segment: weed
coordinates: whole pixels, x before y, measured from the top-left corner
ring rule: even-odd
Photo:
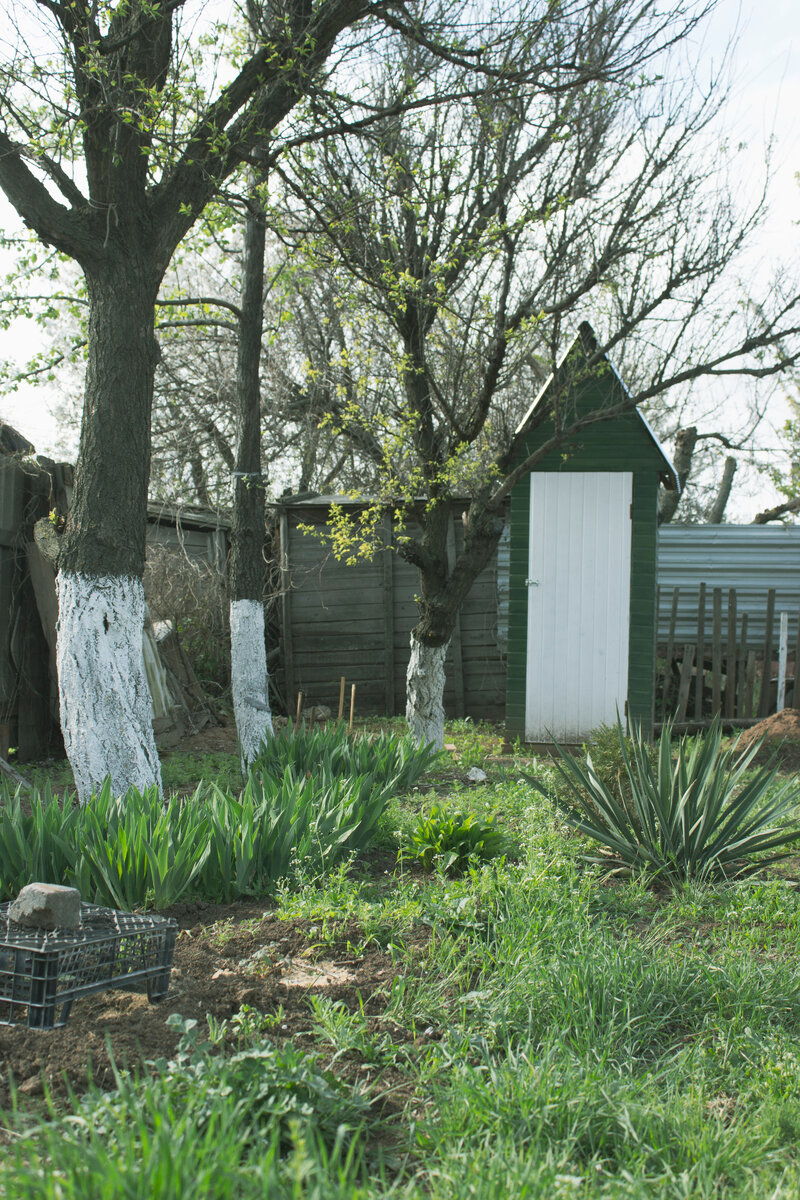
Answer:
[[[406,844],[401,846],[400,857],[407,856],[418,860],[428,872],[436,867],[445,873],[449,871],[464,871],[472,861],[483,861],[503,855],[510,849],[509,839],[497,826],[493,818],[485,820],[473,813],[463,813],[436,804],[426,813],[421,814],[415,828],[411,830]]]
[[[313,1030],[320,1039],[329,1043],[334,1050],[331,1066],[338,1058],[353,1052],[364,1062],[376,1066],[384,1066],[397,1060],[397,1049],[387,1031],[379,1034],[370,1031],[362,1002],[357,1009],[351,1010],[340,1000],[334,1000],[324,996],[311,996],[310,1003],[314,1019]]]

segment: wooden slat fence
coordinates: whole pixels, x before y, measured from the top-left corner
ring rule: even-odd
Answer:
[[[420,588],[418,571],[390,549],[396,533],[387,516],[382,528],[383,549],[378,549],[372,559],[349,564],[337,561],[324,539],[309,532],[313,528],[325,534],[330,506],[318,499],[289,505],[280,513],[282,662],[274,675],[289,708],[300,691],[307,705],[325,704],[336,712],[341,676],[357,686],[357,713],[402,713],[405,708],[405,680],[410,648],[410,631],[420,616],[416,596]],[[448,652],[444,703],[448,716],[503,720],[506,674],[505,648],[498,637],[499,607],[497,559],[492,561],[477,579],[462,605]],[[447,536],[447,558],[451,568],[463,544],[462,505],[454,505]]]
[[[780,692],[784,707],[800,706],[800,613],[777,613],[775,588],[767,589],[764,635],[756,644],[748,634],[753,622],[738,598],[736,589],[708,588],[702,583],[699,589],[696,633],[692,641],[676,637],[676,625],[680,602],[680,588],[671,589],[671,594],[659,597],[670,613],[666,639],[657,649],[655,713],[657,722],[673,718],[677,727],[708,725],[718,713],[728,725],[750,725],[776,711]],[[779,668],[783,673],[783,687],[779,686]],[[707,620],[711,613],[710,642]]]

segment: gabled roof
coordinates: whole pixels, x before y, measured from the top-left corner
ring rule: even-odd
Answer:
[[[578,333],[558,360],[555,370],[541,388],[516,430],[517,436],[524,433],[538,407],[542,404],[558,379],[559,383],[569,376],[568,362],[577,355],[584,359],[597,353],[598,340],[589,322],[581,322]],[[631,410],[654,446],[663,465],[658,477],[668,490],[680,490],[677,473],[665,450],[646,419],[636,405],[632,403]],[[597,360],[606,364],[625,396],[632,400],[631,394],[611,361],[606,355],[602,353]]]

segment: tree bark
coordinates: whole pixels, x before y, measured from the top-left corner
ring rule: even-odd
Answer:
[[[443,698],[445,683],[445,660],[449,642],[439,645],[427,645],[419,641],[412,630],[411,639],[411,651],[406,680],[407,694],[406,717],[411,735],[419,746],[429,744],[440,750],[443,746],[444,730],[444,713]]]
[[[708,524],[721,524],[730,495],[737,464],[736,459],[729,455],[725,461],[723,475],[717,495],[708,517]]]
[[[152,708],[143,663],[144,594],[141,579],[144,565],[150,417],[157,350],[153,324],[157,277],[138,262],[121,257],[87,273],[90,308],[90,332],[81,441],[72,505],[62,543],[58,574],[59,617],[57,652],[62,729],[80,800],[84,800],[108,776],[119,795],[131,788],[161,787],[160,767],[152,727]]]
[[[503,520],[490,514],[481,504],[473,504],[465,515],[464,547],[448,573],[446,545],[448,522],[453,519],[451,505],[444,502],[427,510],[422,538],[419,543],[402,543],[399,553],[418,567],[421,587],[418,604],[420,616],[411,633],[411,653],[406,680],[406,716],[411,734],[418,744],[431,744],[441,749],[444,739],[444,717],[445,658],[461,606],[471,587],[494,553],[503,528]]]
[[[239,436],[236,465],[230,572],[231,603],[230,616],[233,702],[243,769],[247,770],[256,757],[263,741],[273,733],[269,701],[263,600],[264,580],[265,491],[261,473],[260,402],[260,366],[262,335],[265,236],[265,214],[254,187],[249,200],[245,219],[241,313],[237,354],[237,400]]]
[[[781,519],[783,516],[800,512],[800,497],[796,497],[780,504],[770,509],[758,513],[751,524],[766,524],[772,521]]]
[[[675,437],[674,464],[678,478],[679,489],[669,491],[664,488],[660,489],[658,507],[658,525],[671,521],[677,510],[687,481],[691,472],[693,456],[698,436],[698,430],[694,425],[680,430]]]

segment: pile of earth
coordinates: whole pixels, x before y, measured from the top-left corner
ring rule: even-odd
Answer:
[[[766,718],[744,732],[739,739],[739,749],[744,750],[763,738],[763,744],[755,759],[755,763],[765,763],[773,759],[778,762],[783,771],[800,771],[800,708],[787,708]]]

